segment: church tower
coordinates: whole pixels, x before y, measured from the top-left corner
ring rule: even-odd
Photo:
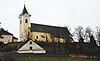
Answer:
[[[19,31],[20,30],[19,36],[19,40],[22,41],[26,41],[28,39],[30,31],[30,18],[31,16],[28,12],[25,6],[25,3],[24,6],[22,13],[19,15],[20,22],[19,27],[20,25],[19,29],[20,27]]]

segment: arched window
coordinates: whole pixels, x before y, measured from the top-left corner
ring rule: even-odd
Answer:
[[[38,39],[38,36],[36,36],[36,39]]]
[[[46,42],[48,42],[48,37],[46,35]]]
[[[21,19],[20,21],[20,25],[22,23]]]
[[[25,19],[25,23],[28,23],[28,21],[29,20]]]

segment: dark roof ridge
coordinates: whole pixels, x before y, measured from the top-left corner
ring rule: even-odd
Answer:
[[[13,35],[13,34],[7,31],[2,28],[0,28],[0,35],[9,35],[7,34],[12,35]]]
[[[71,34],[68,29],[67,27],[61,27],[55,26],[45,25],[41,24],[31,23],[31,29],[30,27],[32,33],[33,31],[36,32],[43,32],[52,34],[54,37],[60,37],[58,38],[67,36],[71,35]]]
[[[68,28],[66,27],[58,26],[50,25],[42,24],[34,23],[30,23],[32,24],[44,26],[53,27],[64,28]]]

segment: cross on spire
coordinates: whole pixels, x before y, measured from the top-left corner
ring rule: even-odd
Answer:
[[[25,4],[25,0],[24,0],[24,4]]]

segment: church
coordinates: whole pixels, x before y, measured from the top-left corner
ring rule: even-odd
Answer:
[[[33,23],[29,22],[32,20],[30,20],[31,16],[28,12],[25,6],[25,4],[22,12],[19,16],[20,17],[18,17],[20,21],[18,22],[20,22],[19,25],[20,26],[19,29],[20,27],[19,32],[20,32],[19,35],[19,42],[12,42],[12,40],[11,38],[11,42],[7,43],[5,47],[5,44],[1,45],[3,47],[0,47],[0,51],[2,52],[6,51],[7,52],[11,52],[15,51],[17,53],[36,53],[34,54],[39,53],[44,53],[42,54],[47,53],[51,53],[49,54],[54,53],[65,53],[66,49],[66,44],[69,43],[73,43],[74,41],[71,34],[67,28],[67,27],[54,26],[41,24]],[[14,40],[17,40],[14,38],[13,36]],[[8,35],[7,31],[6,32]],[[12,37],[12,34],[11,35]]]
[[[20,35],[19,40],[23,42],[24,42],[28,40],[29,39],[30,39],[34,41],[49,42],[59,42],[64,43],[69,42],[73,42],[72,36],[68,29],[67,28],[67,27],[54,26],[41,24],[31,23],[30,24],[31,19],[30,21],[31,16],[28,12],[25,6],[25,4],[22,12],[19,16],[20,22],[19,26],[21,27],[19,27],[20,29],[19,37]]]
[[[85,56],[89,57],[94,56],[100,57],[100,47],[96,45],[96,42],[95,45],[93,41],[93,43],[81,42],[74,42],[74,41],[71,34],[67,28],[65,27],[54,26],[41,24],[31,23],[30,24],[30,19],[31,15],[28,12],[25,6],[25,4],[22,12],[19,16],[20,22],[20,27],[18,28],[20,28],[19,32],[20,30],[19,38],[20,42],[13,42],[14,40],[17,41],[15,40],[17,39],[12,36],[14,35],[2,29],[0,30],[1,32],[1,34],[0,34],[2,39],[6,40],[7,37],[7,42],[8,40],[7,36],[6,38],[5,36],[10,35],[8,36],[12,38],[9,39],[9,43],[5,44],[0,43],[0,52],[10,52],[15,54],[13,55],[18,54],[16,55],[20,57],[21,55],[24,56],[24,55],[29,57],[30,56],[35,56],[35,55],[43,57],[41,56],[66,56],[73,57],[73,56],[77,57],[82,55]]]

